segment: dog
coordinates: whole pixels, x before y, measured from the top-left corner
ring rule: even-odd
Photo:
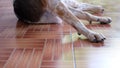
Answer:
[[[33,23],[49,23],[56,22],[61,23],[63,21],[67,22],[69,24],[75,28],[78,32],[78,34],[82,34],[88,38],[91,42],[102,42],[106,39],[104,35],[100,33],[95,32],[87,28],[86,27],[80,20],[81,19],[89,21],[91,24],[93,20],[94,21],[99,22],[102,24],[108,24],[112,22],[112,21],[110,17],[102,17],[93,15],[93,13],[100,14],[98,13],[103,13],[104,9],[101,6],[93,5],[85,3],[79,3],[78,1],[74,0],[14,0],[13,7],[14,5],[14,11],[19,20],[24,21],[22,22]],[[49,15],[49,19],[48,17]]]

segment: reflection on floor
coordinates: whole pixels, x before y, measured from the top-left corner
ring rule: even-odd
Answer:
[[[67,24],[64,23],[63,25],[57,24],[42,24],[38,25],[32,24],[27,24],[20,22],[22,21],[17,21],[17,19],[14,14],[12,4],[12,0],[0,0],[0,68],[120,68],[120,64],[119,66],[120,60],[120,53],[119,55],[120,49],[120,44],[119,46],[120,40],[120,29],[119,25],[120,25],[119,21],[120,17],[120,4],[119,6],[120,1],[118,0],[113,1],[111,0],[104,0],[106,1],[101,0],[102,5],[106,8],[106,10],[104,14],[104,16],[108,16],[112,17],[113,21],[111,24],[104,25],[100,25],[100,24],[95,22],[95,23],[91,25],[87,23],[89,22],[84,21],[87,27],[91,29],[92,30],[103,33],[107,38],[104,42],[100,43],[92,43],[87,40],[84,36],[78,36],[76,30]],[[85,2],[90,0],[84,0],[84,2]]]

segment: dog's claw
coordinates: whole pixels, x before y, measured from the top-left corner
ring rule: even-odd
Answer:
[[[95,39],[91,42],[96,43],[102,42],[107,38],[104,38],[100,40],[99,41]]]
[[[106,39],[103,39],[99,42],[102,42]]]
[[[106,38],[102,38],[105,40],[106,40]]]
[[[78,35],[81,35],[79,32]]]
[[[103,13],[105,10],[103,8],[101,13]]]
[[[92,21],[89,21],[90,24],[92,24]]]
[[[99,42],[95,39],[91,42],[96,43],[97,43]]]

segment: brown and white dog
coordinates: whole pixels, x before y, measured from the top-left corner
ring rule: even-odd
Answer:
[[[15,13],[19,20],[29,23],[43,23],[62,22],[62,20],[66,22],[75,28],[78,32],[79,33],[85,35],[90,41],[95,42],[101,42],[105,40],[105,36],[100,33],[97,33],[85,27],[85,25],[79,20],[82,19],[89,21],[89,22],[94,21],[100,22],[102,24],[107,24],[111,22],[112,21],[111,18],[107,17],[103,17],[92,15],[92,13],[96,13],[98,14],[103,12],[104,10],[101,6],[97,6],[85,3],[78,3],[77,1],[73,0],[14,0],[14,5],[13,3]],[[49,15],[49,19],[48,17]]]

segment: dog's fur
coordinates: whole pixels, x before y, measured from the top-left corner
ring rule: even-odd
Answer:
[[[103,34],[97,33],[86,28],[82,22],[81,23],[80,19],[88,20],[89,22],[93,21],[97,21],[102,23],[106,23],[106,24],[111,22],[111,19],[108,17],[101,17],[93,15],[91,14],[94,13],[98,14],[103,12],[104,10],[101,6],[97,6],[84,3],[78,3],[77,1],[73,0],[15,0],[14,3],[14,9],[15,13],[18,18],[19,19],[25,22],[32,23],[43,23],[48,22],[46,23],[53,22],[61,22],[63,20],[65,21],[72,26],[79,32],[77,33],[80,33],[86,36],[90,41],[95,42],[99,42],[104,41],[105,38]],[[48,18],[47,17],[49,16],[48,15],[52,17]],[[46,20],[47,18],[47,22]]]

